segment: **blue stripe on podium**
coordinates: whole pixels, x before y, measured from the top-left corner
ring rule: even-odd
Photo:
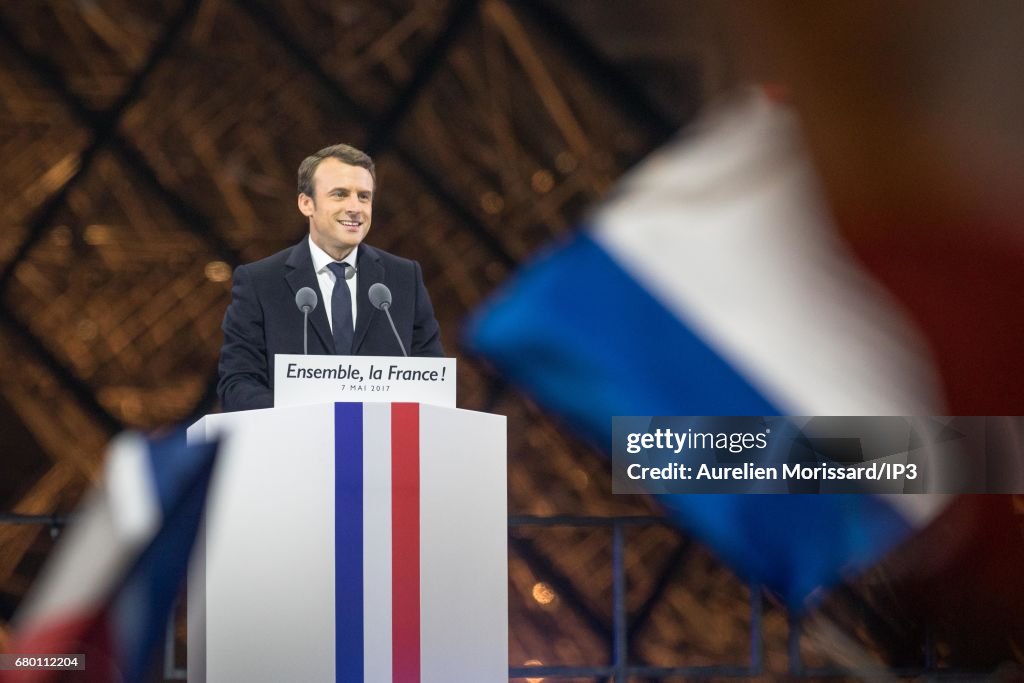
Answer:
[[[335,403],[335,557],[336,681],[362,681],[364,676],[364,660],[363,511],[363,406],[359,403]]]

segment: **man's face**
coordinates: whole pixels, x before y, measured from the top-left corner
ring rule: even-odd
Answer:
[[[315,244],[337,260],[344,259],[365,237],[371,224],[374,181],[368,169],[346,164],[334,158],[326,158],[318,165],[313,177],[314,197],[310,197],[303,193],[298,196],[298,206],[301,213],[309,218],[310,234]]]

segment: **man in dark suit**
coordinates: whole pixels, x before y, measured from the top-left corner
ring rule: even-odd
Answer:
[[[313,354],[398,355],[402,353],[384,313],[372,307],[367,293],[371,285],[380,281],[390,289],[394,298],[390,309],[401,340],[411,356],[443,356],[438,327],[418,264],[362,243],[370,227],[375,185],[374,163],[368,155],[347,145],[333,145],[305,159],[298,169],[298,210],[309,219],[309,236],[298,244],[252,264],[235,269],[231,303],[223,321],[224,342],[220,356],[218,393],[225,411],[273,407],[274,354],[303,352],[303,314],[295,304],[295,294],[304,286],[316,292],[319,303],[310,315],[309,353]]]

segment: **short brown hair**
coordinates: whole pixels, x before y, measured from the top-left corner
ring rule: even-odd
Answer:
[[[348,165],[361,167],[367,169],[376,184],[374,162],[370,156],[355,147],[342,143],[326,147],[307,157],[302,161],[298,169],[298,179],[297,186],[298,194],[305,194],[314,199],[313,179],[316,170],[321,162],[327,158],[334,158]]]

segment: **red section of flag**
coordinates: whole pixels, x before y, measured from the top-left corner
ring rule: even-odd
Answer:
[[[949,415],[1024,415],[1024,316],[1020,315],[1024,284],[1024,247],[1012,226],[1024,224],[1024,219],[997,225],[985,218],[964,216],[962,222],[919,219],[912,230],[896,219],[886,223],[881,216],[874,221],[861,221],[865,228],[846,227],[845,236],[869,271],[896,297],[925,336],[943,382]]]
[[[420,679],[420,557],[419,536],[420,532],[419,443],[419,405],[412,403],[393,403],[392,408],[392,579],[393,603],[392,607],[393,663],[393,681],[403,683],[418,683]]]
[[[8,654],[23,656],[48,656],[84,655],[86,665],[85,670],[67,671],[38,669],[25,669],[0,672],[0,683],[56,683],[60,681],[79,681],[83,683],[107,683],[121,679],[114,662],[113,639],[110,630],[110,624],[105,614],[93,614],[85,616],[71,617],[53,622],[42,628],[16,637],[10,645]]]

